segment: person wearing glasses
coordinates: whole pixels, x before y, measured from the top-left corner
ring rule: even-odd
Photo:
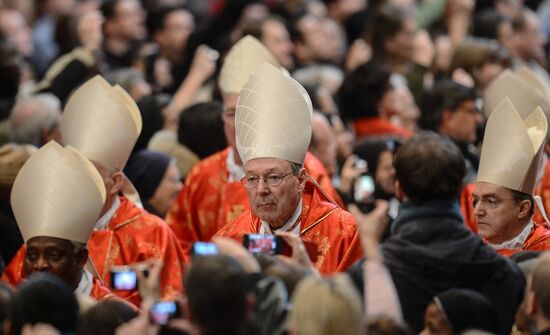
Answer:
[[[166,221],[174,232],[184,251],[189,253],[193,242],[200,241],[209,241],[218,230],[250,208],[246,193],[246,189],[240,182],[241,178],[245,175],[242,162],[237,152],[235,141],[235,113],[238,94],[248,79],[250,74],[262,63],[267,62],[275,66],[280,67],[279,63],[266,47],[254,37],[247,35],[239,40],[231,49],[225,59],[220,72],[219,85],[223,102],[223,109],[222,118],[225,137],[228,144],[227,148],[205,158],[193,167],[186,177],[185,186],[166,216]],[[312,154],[307,152],[303,164],[310,176],[320,184],[330,197],[343,207],[343,203],[331,183],[331,178],[322,163]]]
[[[253,72],[241,91],[238,99],[235,118],[237,150],[244,165],[245,175],[241,180],[245,187],[251,209],[246,211],[240,216],[220,229],[216,235],[241,240],[245,234],[254,233],[274,235],[280,232],[292,232],[298,234],[304,241],[316,245],[316,260],[313,265],[324,275],[344,270],[363,255],[354,218],[351,214],[341,209],[308,174],[303,166],[304,161],[311,138],[312,105],[309,97],[303,87],[279,69],[270,64],[264,63]]]
[[[533,196],[541,166],[545,161],[544,146],[548,125],[543,111],[538,106],[534,111],[517,110],[507,97],[494,110],[487,123],[477,180],[473,194],[470,200],[477,220],[478,234],[502,255],[509,256],[523,250],[545,250],[550,248],[550,231],[547,223],[532,220],[536,203]]]

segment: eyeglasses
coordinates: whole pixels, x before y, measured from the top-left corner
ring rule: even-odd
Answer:
[[[245,187],[249,189],[256,188],[258,185],[260,180],[263,180],[268,187],[277,187],[281,185],[288,175],[294,174],[290,172],[285,174],[274,174],[263,177],[258,176],[242,177],[241,181]]]
[[[236,115],[235,111],[225,111],[221,113],[222,120],[226,123],[234,123],[235,121],[235,115]]]
[[[470,201],[473,207],[476,208],[476,206],[480,203],[483,208],[488,209],[494,209],[498,207],[503,201],[510,200],[515,200],[514,198],[510,198],[502,199],[492,197],[479,199],[474,197],[470,197]]]

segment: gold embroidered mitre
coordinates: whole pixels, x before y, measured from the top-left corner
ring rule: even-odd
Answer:
[[[11,203],[16,220],[25,242],[34,237],[43,236],[59,238],[86,244],[104,205],[106,194],[103,180],[96,169],[86,158],[73,148],[69,147],[62,147],[54,141],[50,141],[28,159],[21,169],[15,180],[11,196]]]
[[[243,163],[255,158],[277,158],[300,164],[303,163],[311,138],[311,129],[312,107],[311,101],[304,88],[287,74],[270,64],[264,63],[251,74],[250,78],[241,91],[238,98],[235,120],[237,149]]]

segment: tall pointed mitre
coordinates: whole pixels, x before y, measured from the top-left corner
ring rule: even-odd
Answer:
[[[54,141],[50,141],[28,159],[16,177],[11,194],[11,203],[16,220],[25,242],[34,237],[42,236],[59,238],[86,244],[104,205],[106,194],[103,180],[97,170],[86,158],[73,148],[69,147],[62,147]]]
[[[550,116],[550,95],[544,91],[544,87],[542,83],[536,79],[530,70],[521,69],[517,73],[507,70],[503,71],[499,76],[492,81],[485,91],[483,99],[484,107],[484,114],[488,117],[500,102],[508,97],[513,105],[514,105],[522,119],[526,118],[536,107],[540,107],[546,116]]]
[[[534,191],[543,155],[543,145],[547,132],[548,126],[546,118],[541,108],[537,107],[523,119],[510,100],[506,97],[495,109],[491,114],[487,122],[481,155],[477,182],[487,182],[532,195]]]
[[[219,77],[219,85],[220,89],[223,94],[238,94],[248,80],[249,76],[257,67],[266,62],[280,68],[280,65],[271,53],[262,43],[252,36],[248,35],[240,39],[231,49],[225,58]]]
[[[97,161],[107,166],[122,170],[137,140],[142,128],[142,120],[137,105],[125,91],[117,85],[113,87],[99,75],[89,80],[74,92],[67,103],[62,116],[61,129],[64,144],[72,146],[89,159]]]
[[[238,98],[235,120],[237,149],[243,163],[255,158],[277,158],[300,164],[303,163],[311,138],[311,131],[312,105],[309,96],[301,85],[284,72],[270,64],[264,63],[253,72],[241,91]]]

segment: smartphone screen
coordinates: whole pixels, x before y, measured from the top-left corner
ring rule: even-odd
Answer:
[[[119,269],[115,268],[111,269],[111,287],[115,290],[125,290],[125,291],[137,289],[138,283],[137,274],[133,271],[128,268],[124,267]]]
[[[371,197],[375,190],[375,185],[373,177],[369,175],[363,175],[356,178],[354,182],[354,199],[356,203],[366,202]]]
[[[180,312],[179,305],[174,301],[161,301],[163,302],[158,302],[154,304],[151,308],[149,312],[151,321],[158,325],[166,325],[170,320],[175,318],[180,317]]]
[[[192,254],[195,255],[214,255],[219,253],[218,247],[215,243],[207,242],[195,242],[193,245]]]
[[[244,236],[243,242],[243,246],[249,251],[253,253],[281,254],[282,243],[281,238],[277,236],[270,235],[254,234],[248,234]]]

